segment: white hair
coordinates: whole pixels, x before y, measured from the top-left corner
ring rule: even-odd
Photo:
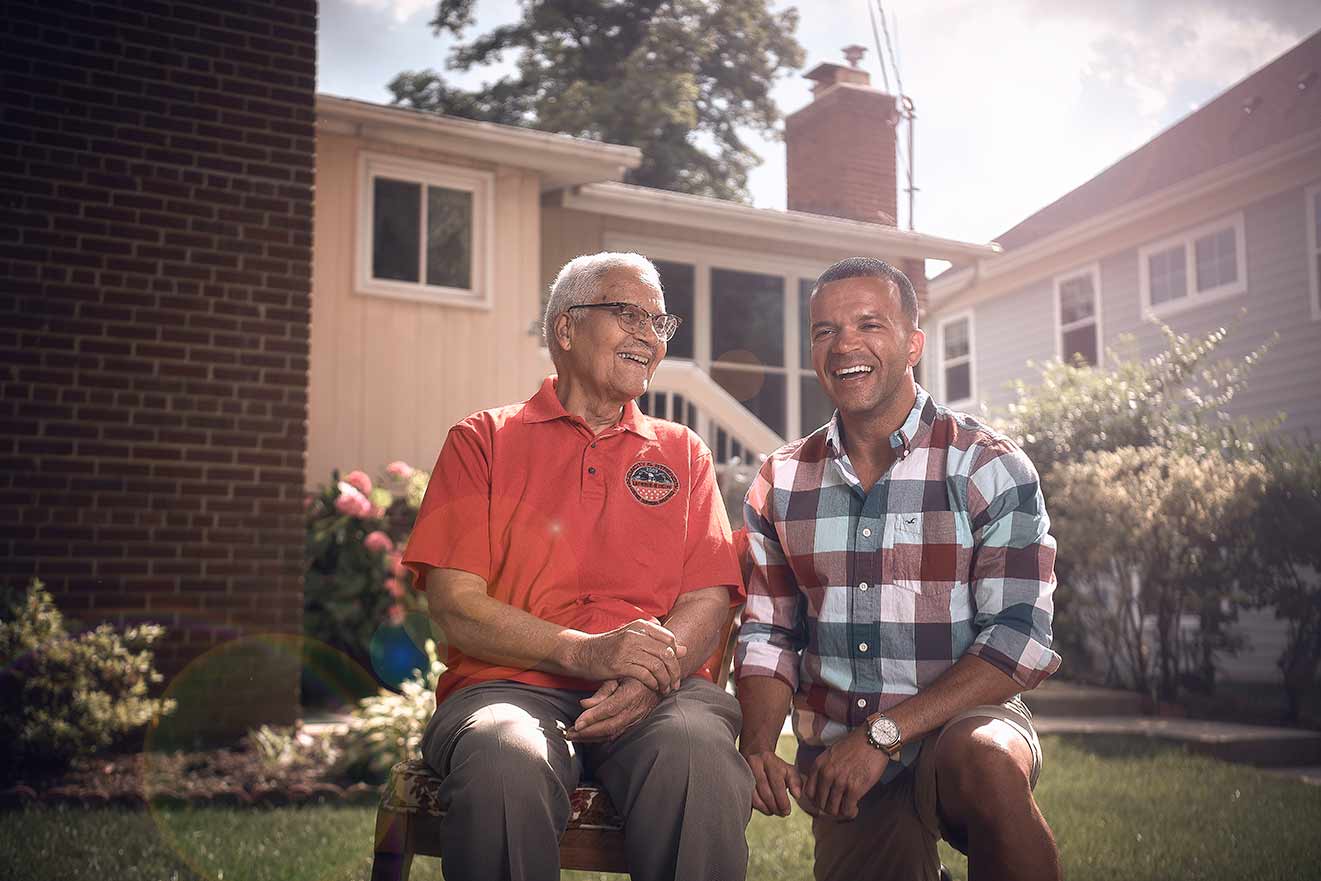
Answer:
[[[643,283],[652,286],[664,295],[658,271],[652,262],[641,254],[622,252],[603,252],[595,254],[578,256],[565,264],[552,284],[543,319],[543,337],[553,360],[559,355],[559,347],[554,342],[554,324],[559,315],[567,312],[571,307],[591,303],[597,297],[600,283],[606,274],[617,269],[633,270]]]

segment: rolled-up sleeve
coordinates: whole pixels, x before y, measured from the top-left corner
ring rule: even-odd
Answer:
[[[798,686],[800,653],[806,642],[806,624],[801,594],[792,570],[785,557],[776,531],[773,504],[772,461],[768,460],[750,486],[744,508],[747,542],[743,569],[746,576],[746,599],[735,658],[736,681],[761,675],[780,679],[796,692]]]
[[[1050,524],[1037,472],[1025,454],[1011,442],[1003,440],[985,447],[968,482],[968,511],[972,518],[974,553],[971,576],[977,611],[974,623],[978,634],[966,653],[976,655],[1005,672],[1025,691],[1036,687],[1059,667],[1061,657],[1051,649],[1056,542],[1049,532]]]

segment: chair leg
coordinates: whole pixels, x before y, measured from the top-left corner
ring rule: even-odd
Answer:
[[[375,842],[371,881],[408,881],[413,856],[412,815],[397,813],[380,808],[376,819]]]

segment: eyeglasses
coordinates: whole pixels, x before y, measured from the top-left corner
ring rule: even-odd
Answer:
[[[672,339],[682,322],[682,317],[666,313],[652,314],[633,304],[624,302],[604,302],[571,306],[566,310],[571,312],[575,309],[609,308],[614,310],[619,326],[627,332],[634,333],[640,330],[645,322],[649,322],[651,327],[660,341],[667,342]]]

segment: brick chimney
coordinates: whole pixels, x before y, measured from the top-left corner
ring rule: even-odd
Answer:
[[[870,75],[857,65],[865,50],[860,46],[849,46],[843,50],[849,65],[821,63],[805,76],[814,81],[812,102],[786,118],[787,178],[787,208],[794,210],[895,226],[897,213],[896,152],[896,124],[898,117],[895,97],[870,87]]]

